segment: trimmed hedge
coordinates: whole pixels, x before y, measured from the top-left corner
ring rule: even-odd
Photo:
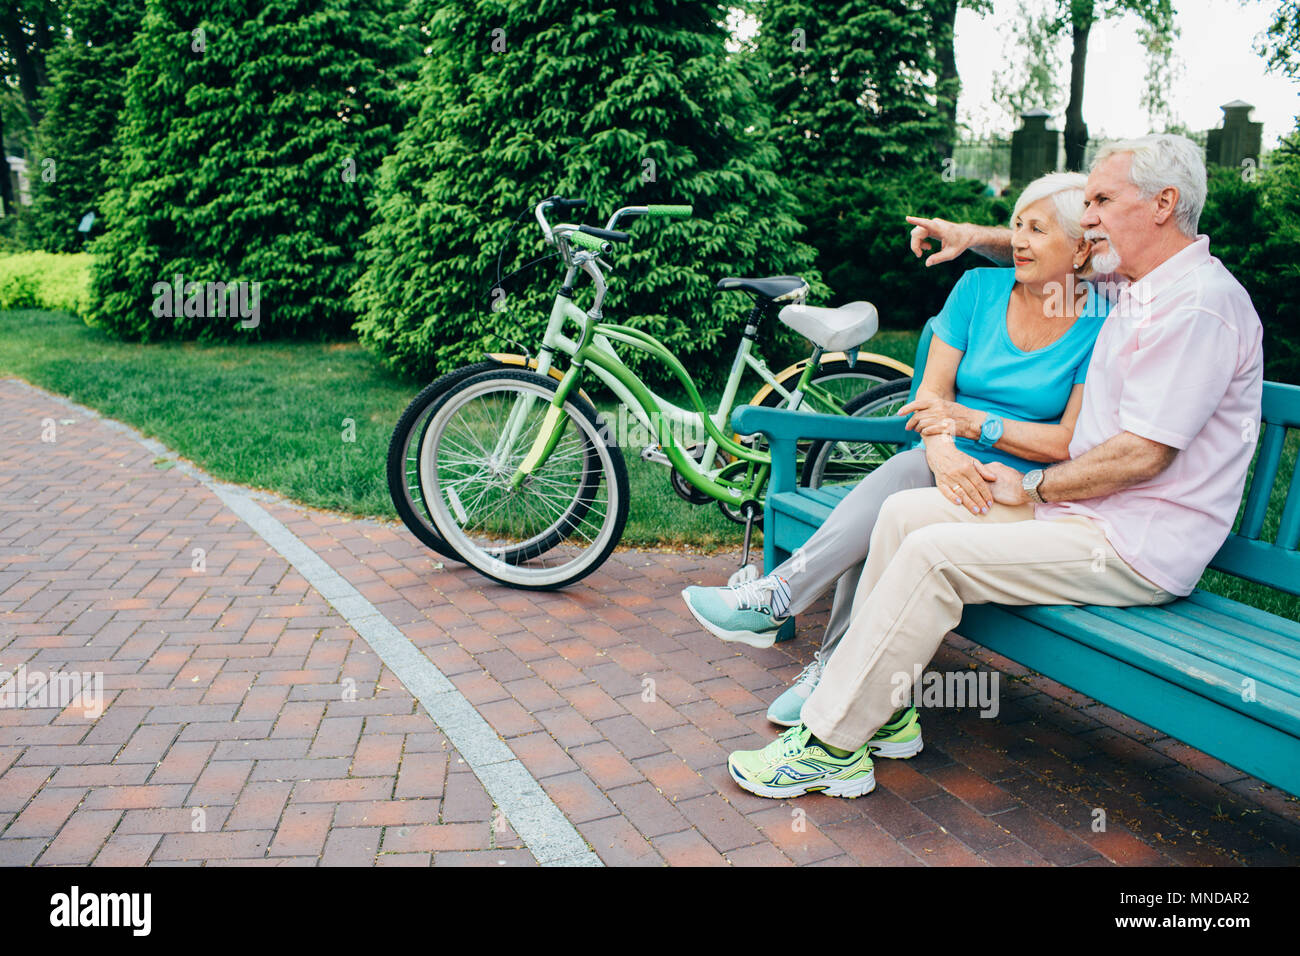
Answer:
[[[38,252],[28,252],[9,255],[0,255],[0,309],[18,309],[33,308],[65,311],[80,315],[84,313],[89,301],[91,256],[85,253],[69,254]]]

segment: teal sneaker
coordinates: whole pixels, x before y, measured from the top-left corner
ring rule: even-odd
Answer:
[[[771,722],[784,727],[793,727],[801,722],[801,710],[804,703],[811,695],[819,683],[823,672],[822,652],[818,651],[814,656],[814,660],[803,669],[791,686],[770,705],[766,717]]]
[[[742,788],[756,795],[781,799],[816,792],[851,798],[871,792],[876,787],[869,742],[845,758],[836,757],[817,745],[808,745],[813,732],[805,725],[799,724],[786,731],[770,744],[758,751],[737,751],[729,754],[728,767],[732,777]]]
[[[718,587],[688,587],[680,593],[693,616],[702,627],[723,641],[744,643],[757,648],[771,648],[789,617],[784,614],[789,605],[789,588],[784,579],[769,576],[734,586]]]

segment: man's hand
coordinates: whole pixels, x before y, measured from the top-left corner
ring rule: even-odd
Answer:
[[[1023,474],[1003,463],[997,461],[988,463],[978,463],[977,467],[989,485],[993,499],[999,503],[1013,506],[1028,503],[1029,499],[1022,486]]]
[[[977,234],[970,224],[954,223],[938,218],[930,219],[919,217],[907,216],[906,221],[915,227],[911,230],[910,247],[915,256],[920,257],[931,248],[928,240],[937,238],[942,244],[942,248],[924,260],[927,267],[954,259],[972,246]]]
[[[978,412],[958,403],[932,397],[919,397],[898,410],[898,415],[911,414],[904,429],[916,431],[924,436],[935,433],[944,433],[973,440],[978,439],[985,413]]]

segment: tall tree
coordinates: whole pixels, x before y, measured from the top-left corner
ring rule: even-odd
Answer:
[[[1257,42],[1257,49],[1263,55],[1267,56],[1269,69],[1294,78],[1300,78],[1300,0],[1282,0],[1278,3],[1268,30]]]
[[[41,116],[41,95],[46,82],[46,53],[60,40],[61,0],[8,0],[0,9],[0,202],[7,217],[17,210],[6,155],[5,140],[10,140],[26,149],[31,143],[33,132]]]
[[[38,123],[41,115],[40,101],[41,91],[47,82],[45,57],[54,44],[60,40],[61,4],[58,0],[12,0],[0,7],[0,70],[7,79],[12,79],[21,93],[22,101],[31,125]]]
[[[1067,170],[1082,169],[1089,133],[1082,114],[1086,85],[1086,66],[1092,29],[1099,21],[1134,14],[1139,20],[1137,34],[1147,52],[1147,74],[1141,101],[1153,126],[1170,127],[1174,121],[1166,93],[1179,73],[1172,46],[1178,34],[1172,0],[1020,0],[1013,30],[1015,50],[1009,58],[1013,66],[1009,76],[995,81],[994,98],[1015,115],[1026,105],[1053,109],[1060,91],[1058,45],[1068,37],[1070,49],[1068,97],[1065,109],[1064,138]]]
[[[1089,131],[1083,117],[1083,105],[1089,36],[1092,28],[1098,21],[1130,13],[1136,15],[1144,23],[1141,35],[1149,51],[1155,48],[1158,56],[1162,41],[1176,34],[1175,15],[1172,0],[1056,0],[1058,12],[1057,29],[1070,32],[1071,45],[1069,98],[1066,107],[1064,134],[1066,169],[1082,170]]]
[[[935,80],[941,70],[935,39],[951,28],[933,16],[945,5],[921,0],[852,0],[833,9],[809,0],[774,0],[757,6],[762,23],[756,51],[770,67],[770,84],[764,92],[774,108],[774,134],[794,175],[859,176],[869,171],[929,166],[938,169],[945,142],[950,140],[957,92],[951,75],[943,85]]]
[[[693,203],[691,220],[642,220],[628,224],[633,240],[616,248],[606,316],[650,331],[699,372],[716,372],[719,347],[734,342],[747,304],[743,297],[714,291],[715,281],[725,275],[800,273],[824,293],[811,266],[814,250],[798,241],[795,198],[779,174],[762,97],[755,94],[752,59],[727,55],[722,6],[690,0],[538,0],[534,4],[455,0],[438,5],[429,25],[430,56],[407,96],[420,110],[384,166],[364,274],[355,289],[361,339],[386,362],[411,374],[428,375],[471,360],[486,350],[533,346],[540,337],[559,278],[553,259],[493,294],[499,255],[505,272],[545,251],[530,206],[551,194],[585,197],[591,205],[568,218],[600,225],[621,205]],[[629,352],[631,361],[653,376],[656,369]],[[511,220],[525,214],[513,235]]]
[[[939,140],[939,151],[942,156],[952,156],[957,134],[957,107],[961,91],[961,85],[955,59],[955,31],[956,19],[959,8],[972,10],[982,16],[993,11],[992,0],[930,0],[932,21],[934,27],[932,36],[936,51],[937,73],[936,89],[939,109],[943,122],[943,131]]]
[[[104,210],[108,232],[96,242],[90,321],[132,338],[321,335],[344,333],[354,317],[346,305],[346,290],[360,269],[356,260],[369,219],[368,198],[382,158],[391,149],[404,114],[396,93],[413,70],[419,44],[399,0],[150,0],[134,42],[137,59],[129,72],[117,148],[121,153]],[[186,282],[259,283],[257,326],[246,325],[247,317],[215,317],[159,301],[155,286],[180,274]]]
[[[1012,127],[1018,123],[1020,115],[1027,109],[1041,108],[1055,115],[1063,104],[1061,80],[1064,62],[1061,52],[1061,38],[1057,28],[1055,11],[1040,0],[1019,0],[1014,14],[1004,29],[1004,68],[993,76],[990,94],[994,102],[1005,111]]]
[[[111,181],[114,135],[124,102],[125,80],[134,57],[131,39],[144,14],[145,0],[66,0],[66,42],[51,51],[48,60],[50,83],[44,97],[44,115],[37,134],[36,159],[30,170],[34,203],[25,220],[28,242],[50,251],[75,251],[83,244],[83,236],[77,230],[79,220],[88,212],[100,209],[99,199]]]

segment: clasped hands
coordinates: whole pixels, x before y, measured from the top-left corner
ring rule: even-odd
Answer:
[[[934,475],[937,488],[947,499],[960,506],[965,506],[974,514],[986,514],[994,502],[1012,506],[1024,504],[1029,500],[1022,486],[1023,473],[1001,462],[984,463],[957,449],[951,438],[951,432],[939,428],[925,444],[927,463]]]

